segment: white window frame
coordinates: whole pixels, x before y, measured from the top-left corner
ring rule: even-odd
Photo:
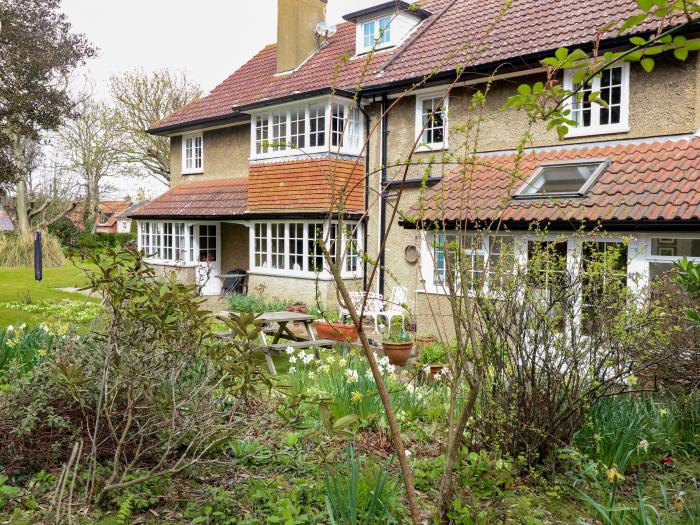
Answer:
[[[619,123],[600,125],[600,111],[602,107],[598,104],[594,103],[591,104],[591,125],[586,127],[578,126],[570,126],[566,137],[578,137],[605,134],[618,133],[622,133],[630,131],[629,120],[629,107],[630,99],[629,95],[630,83],[630,64],[626,62],[612,66],[621,68],[620,121]],[[574,90],[573,77],[576,71],[570,69],[565,71],[564,76],[564,90]],[[600,92],[601,77],[599,75],[591,80],[591,92]],[[573,112],[575,100],[571,96],[567,101],[566,107]],[[572,118],[573,114],[570,114],[568,118]]]
[[[357,102],[338,96],[310,99],[304,102],[277,106],[256,112],[251,113],[251,161],[285,157],[298,157],[307,158],[308,154],[335,153],[352,156],[361,156],[364,143],[364,121]],[[311,146],[311,108],[319,105],[323,107],[324,142],[322,146]],[[333,145],[333,108],[336,104],[343,107],[342,146]],[[304,133],[291,135],[293,116],[304,113]],[[303,137],[304,147],[291,146],[296,142],[295,137]],[[279,137],[274,132],[284,127],[284,137]],[[275,117],[285,116],[284,122],[275,124]],[[266,149],[262,144],[266,138],[269,144]],[[259,129],[258,121],[267,123]],[[272,146],[275,142],[283,142],[283,145]]]
[[[249,273],[253,274],[292,277],[296,278],[330,280],[332,277],[325,262],[323,270],[317,273],[310,268],[310,258],[309,249],[313,242],[309,232],[309,226],[313,224],[323,225],[323,232],[324,238],[328,238],[330,225],[328,221],[318,220],[262,220],[253,222],[250,228]],[[345,222],[346,227],[356,230],[357,243],[355,245],[355,250],[352,250],[347,236],[343,234],[341,238],[342,267],[341,274],[343,278],[354,279],[362,277],[363,268],[361,255],[363,251],[362,223],[350,222]],[[273,268],[271,263],[273,255],[272,248],[272,224],[284,224],[284,259],[283,268]],[[290,251],[290,236],[292,224],[302,224],[302,247],[303,251],[301,255],[303,263],[301,269],[295,269],[291,263]],[[256,266],[256,227],[258,225],[266,225],[266,250],[267,266]],[[348,269],[348,249],[357,253],[350,256],[357,257],[357,268],[354,272]],[[337,223],[333,221],[333,226]]]
[[[415,118],[415,139],[417,143],[416,151],[420,152],[445,150],[449,148],[449,96],[442,92],[430,92],[425,94],[416,95]],[[423,140],[424,134],[427,130],[423,130],[423,102],[427,100],[436,99],[443,99],[443,142],[427,143]]]
[[[192,259],[198,255],[197,234],[192,239],[189,235],[189,229],[194,223],[179,221],[170,221],[138,220],[137,247],[147,256],[143,259],[150,263],[166,266],[174,266],[183,267],[196,266],[197,261]],[[172,241],[171,248],[172,258],[165,258],[166,225],[170,225]],[[158,247],[157,253],[153,251],[156,246]],[[185,245],[177,246],[182,241]]]
[[[553,197],[572,196],[576,196],[580,197],[585,196],[589,189],[598,179],[603,172],[607,169],[610,164],[610,159],[606,158],[595,158],[570,161],[555,161],[542,163],[535,172],[517,191],[513,196],[520,199],[544,199]],[[532,187],[545,169],[556,167],[567,167],[580,165],[595,164],[600,164],[595,170],[576,192],[558,192],[542,193],[540,192],[528,194],[524,193],[528,188]]]
[[[193,134],[187,134],[182,136],[181,143],[181,172],[183,175],[194,174],[200,174],[204,172],[204,146],[203,133],[195,133]],[[196,161],[195,163],[196,157],[194,157],[194,142],[196,139],[200,140],[201,149],[200,166],[195,168]],[[191,169],[187,167],[187,141],[193,140],[192,151],[193,149],[192,165]]]
[[[357,54],[364,53],[371,51],[383,49],[394,46],[396,41],[394,37],[395,31],[393,27],[396,16],[392,13],[386,13],[380,16],[362,20],[357,23]],[[373,23],[372,33],[368,35],[365,28]],[[383,34],[381,31],[381,24],[388,20]]]

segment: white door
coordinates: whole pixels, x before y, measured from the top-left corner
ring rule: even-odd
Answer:
[[[221,272],[220,252],[219,229],[219,225],[215,224],[202,224],[194,226],[197,237],[197,258],[198,262],[197,271],[197,283],[201,288],[202,295],[217,295],[221,292],[222,281],[217,277]]]

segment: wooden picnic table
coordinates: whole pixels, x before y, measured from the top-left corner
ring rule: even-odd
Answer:
[[[270,353],[271,350],[283,350],[290,346],[294,348],[313,348],[316,358],[320,359],[320,347],[332,346],[336,341],[325,339],[318,339],[312,326],[316,316],[295,312],[280,311],[276,312],[265,312],[256,317],[267,324],[268,329],[261,330],[259,337],[262,349],[267,363],[271,373],[276,375],[276,369]],[[290,323],[303,323],[308,339],[301,338],[291,331]],[[286,342],[279,343],[282,338]]]

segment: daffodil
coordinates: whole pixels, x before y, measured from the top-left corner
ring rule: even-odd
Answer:
[[[361,392],[357,391],[353,391],[351,395],[353,403],[354,402],[358,402],[362,400],[363,399],[363,395]]]
[[[620,473],[616,467],[613,467],[607,470],[607,478],[608,482],[612,484],[613,483],[617,481],[624,481],[625,477],[621,474]]]

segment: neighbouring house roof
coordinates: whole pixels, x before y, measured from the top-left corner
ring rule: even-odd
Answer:
[[[116,217],[133,204],[130,200],[104,200],[99,203],[99,209],[100,215],[104,220],[100,222],[95,226],[99,227],[110,228],[116,223]],[[83,219],[84,203],[79,203],[67,216],[75,225],[78,229],[84,229]]]
[[[212,180],[191,182],[178,185],[160,196],[143,205],[129,215],[137,219],[153,218],[187,218],[194,219],[211,217],[222,218],[227,217],[231,218],[240,217],[246,214],[248,201],[248,178],[243,178],[234,179]]]
[[[0,231],[14,231],[15,229],[13,222],[7,212],[0,207]]]
[[[114,217],[118,219],[130,218],[132,214],[136,212],[139,208],[148,203],[150,201],[141,201],[132,204],[127,208]]]
[[[246,118],[236,107],[243,107],[316,91],[333,83],[331,87],[354,92],[359,79],[363,79],[362,93],[410,83],[436,70],[435,80],[454,77],[456,66],[461,65],[467,71],[492,70],[495,64],[510,62],[510,70],[519,68],[550,54],[558,47],[590,47],[597,28],[612,20],[621,20],[639,11],[635,0],[560,0],[548,2],[536,0],[516,0],[499,20],[499,11],[504,3],[499,0],[424,0],[419,6],[431,13],[407,39],[395,48],[375,53],[365,71],[367,56],[344,59],[355,54],[355,24],[348,22],[339,24],[336,33],[308,60],[290,74],[278,75],[276,69],[276,44],[267,46],[214,89],[210,94],[191,103],[152,126],[151,132],[165,132],[213,121]],[[623,42],[614,30],[603,35],[603,46]],[[654,22],[650,21],[637,28],[636,33],[654,30]],[[498,19],[491,31],[487,28]]]
[[[477,156],[473,166],[465,165],[457,172],[447,176],[426,193],[422,202],[412,207],[408,215],[424,223],[438,221],[479,223],[483,225],[500,220],[509,223],[537,221],[554,222],[560,221],[576,224],[601,222],[608,223],[623,222],[636,228],[653,221],[700,221],[700,136],[688,139],[672,139],[650,142],[622,142],[566,148],[543,149],[526,153],[517,165],[515,154],[496,155],[486,154]],[[609,164],[582,198],[560,198],[516,199],[511,198],[543,163],[586,159],[609,159]]]

